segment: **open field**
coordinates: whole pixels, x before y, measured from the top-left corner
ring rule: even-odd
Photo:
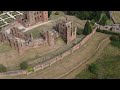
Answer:
[[[115,23],[120,23],[120,11],[112,11],[112,17]]]
[[[73,54],[66,57],[62,60],[54,64],[50,67],[48,67],[41,71],[39,71],[35,73],[31,74],[27,76],[21,76],[5,77],[6,78],[60,78],[58,77],[67,72],[83,61],[89,56],[90,56],[93,51],[95,51],[98,46],[101,42],[102,41],[106,38],[110,36],[100,33],[95,33],[95,35],[93,35],[91,39],[86,43],[78,50],[74,53]]]
[[[96,62],[93,63],[96,64],[98,68],[97,73],[97,75],[94,74],[90,72],[87,68],[81,72],[81,73],[76,76],[76,78],[83,79],[94,79],[92,78],[99,79],[119,79],[120,77],[120,70],[119,72],[120,66],[120,59],[119,61],[120,57],[120,49],[111,45],[110,43],[103,51],[101,55],[99,56],[96,57],[98,58],[90,58],[94,60],[95,59],[97,59]]]

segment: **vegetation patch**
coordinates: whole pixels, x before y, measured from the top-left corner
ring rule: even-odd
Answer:
[[[7,70],[7,69],[4,65],[0,64],[0,72],[6,72]]]
[[[6,24],[2,21],[0,21],[0,26],[4,25]]]
[[[110,44],[104,49],[104,50],[101,55],[96,57],[96,61],[92,64],[90,65],[91,67],[91,70],[90,67],[89,67],[85,70],[84,70],[76,76],[76,79],[119,79],[120,77],[120,70],[119,72],[120,66],[120,49],[115,47]],[[91,59],[93,59],[92,57]]]
[[[6,14],[0,16],[2,19],[8,18],[10,16]]]
[[[92,63],[94,64],[89,65],[88,69],[91,73],[96,74],[97,74],[98,68],[97,64]]]
[[[8,23],[9,23],[13,21],[15,20],[13,18],[9,18],[9,19],[4,20]]]
[[[25,60],[24,62],[20,63],[20,68],[23,70],[28,69],[28,64]]]
[[[1,44],[0,47],[0,53],[4,53],[9,51],[12,50],[12,49],[9,44],[5,43],[3,44]]]
[[[119,35],[120,37],[120,33],[110,31],[97,29],[96,31],[99,32],[107,34],[115,35]]]
[[[92,33],[92,27],[90,22],[88,21],[87,21],[84,28],[83,33],[84,35],[88,35],[88,34]]]

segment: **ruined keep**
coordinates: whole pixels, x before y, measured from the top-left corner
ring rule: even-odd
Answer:
[[[77,27],[74,27],[73,23],[70,19],[69,21],[66,17],[66,19],[61,20],[57,22],[56,27],[56,28],[60,35],[67,44],[75,39],[76,39],[76,35]]]
[[[23,11],[23,15],[17,17],[17,21],[20,22],[23,26],[28,27],[34,25],[39,22],[44,22],[48,21],[48,11]]]

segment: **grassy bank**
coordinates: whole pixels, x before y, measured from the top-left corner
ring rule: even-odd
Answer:
[[[119,72],[120,66],[120,50],[119,48],[114,46],[110,44],[103,50],[103,51],[101,55],[99,56],[98,57],[94,63],[96,66],[97,67],[96,74],[91,73],[91,71],[87,68],[80,73],[76,76],[76,79],[113,79],[120,78],[120,70]]]

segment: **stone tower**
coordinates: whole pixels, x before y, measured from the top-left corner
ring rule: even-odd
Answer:
[[[67,44],[76,38],[76,32],[77,28],[73,26],[73,22],[69,20],[66,18],[65,20],[61,20],[57,23],[56,27],[57,26],[58,31],[60,35],[64,40]]]
[[[48,21],[48,11],[23,11],[23,15],[19,17],[17,17],[17,19],[21,24],[22,22],[23,26],[28,27],[33,25],[39,22],[44,22]]]

